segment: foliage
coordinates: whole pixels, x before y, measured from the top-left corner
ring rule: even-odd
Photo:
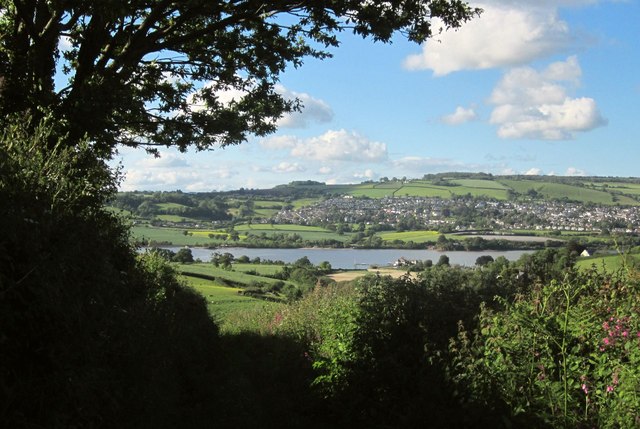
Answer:
[[[0,2],[0,77],[0,110],[3,115],[25,111],[37,116],[43,109],[51,109],[58,120],[59,135],[69,134],[71,144],[85,136],[95,143],[100,156],[110,156],[118,145],[175,146],[183,150],[190,146],[200,149],[243,142],[248,134],[263,135],[273,131],[281,114],[299,109],[298,101],[285,99],[276,89],[279,74],[290,66],[300,66],[305,57],[325,58],[330,55],[325,49],[338,46],[337,33],[347,29],[376,41],[389,42],[395,32],[401,32],[410,40],[421,43],[433,34],[432,19],[439,18],[444,28],[456,28],[480,12],[460,0],[425,1],[405,0],[388,3],[353,1],[319,3],[311,1],[226,1],[212,2],[204,0],[150,2],[138,0],[123,2],[119,0],[85,1],[14,0]],[[69,77],[68,85],[60,89],[53,83],[57,68],[62,68]]]
[[[47,125],[32,124],[27,132],[24,123],[5,127],[0,144],[0,246],[0,410],[0,424],[4,427],[137,427],[148,424],[155,427],[190,426],[207,415],[198,404],[216,399],[217,391],[207,387],[214,379],[216,360],[212,359],[218,346],[217,328],[209,317],[202,298],[176,281],[172,271],[160,256],[150,254],[139,259],[130,245],[126,227],[102,207],[111,194],[114,182],[111,172],[96,157],[91,145],[83,144],[72,147],[54,141]]]
[[[502,416],[515,426],[586,427],[637,427],[640,386],[640,321],[637,301],[638,279],[626,273],[602,274],[591,271],[579,276],[536,286],[500,311],[483,310],[480,316],[480,326],[472,335],[463,331],[453,346],[459,357],[453,361],[456,380],[468,395],[467,399],[489,409],[501,408],[510,410]]]
[[[191,249],[187,248],[180,248],[173,257],[172,259],[174,262],[185,263],[190,263],[194,262],[193,254],[192,253]]]

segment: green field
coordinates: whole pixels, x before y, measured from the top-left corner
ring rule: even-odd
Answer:
[[[414,184],[409,185],[406,185],[399,189],[395,194],[396,197],[401,197],[405,196],[414,197],[437,197],[445,199],[451,197],[451,191],[447,188]]]
[[[320,198],[305,198],[301,199],[298,199],[293,201],[291,204],[296,209],[312,205],[320,201]]]
[[[215,242],[207,236],[212,231],[206,231],[190,230],[190,232],[206,232],[207,234],[202,234],[184,235],[185,229],[173,228],[164,228],[148,226],[133,226],[131,229],[132,237],[138,240],[142,240],[153,241],[161,243],[170,243],[177,246],[203,246]]]
[[[177,215],[173,215],[162,214],[154,216],[156,219],[168,222],[172,222],[176,223],[183,222],[198,222],[198,220]]]
[[[188,229],[189,235],[184,235],[185,228],[170,228],[146,226],[134,226],[132,229],[132,234],[135,239],[141,240],[154,241],[160,243],[170,243],[177,246],[201,246],[220,243],[224,240],[210,238],[208,234],[221,235],[226,235],[226,231],[221,229],[217,230],[213,229]],[[297,234],[301,236],[303,240],[324,240],[331,239],[341,241],[347,240],[350,234],[339,235],[338,233],[318,227],[295,225],[243,224],[235,226],[235,230],[239,233],[240,240],[245,239],[249,233],[256,235],[263,233],[269,236],[277,233],[282,234]]]
[[[241,294],[242,289],[216,285],[214,281],[187,276],[181,276],[187,283],[201,294],[206,299],[209,312],[215,319],[219,320],[223,319],[231,313],[248,309],[259,305],[263,305],[265,301]]]
[[[611,193],[601,190],[561,183],[547,182],[536,180],[523,180],[503,179],[499,182],[521,194],[525,194],[532,189],[543,195],[546,199],[561,199],[566,198],[573,201],[585,202],[591,202],[599,204],[622,204],[637,205],[639,202],[622,195],[616,195],[617,202]],[[631,184],[623,184],[627,186]]]
[[[297,234],[301,236],[303,240],[316,240],[331,239],[341,241],[348,239],[348,234],[340,235],[335,232],[319,227],[288,224],[250,224],[252,225],[243,224],[235,226],[235,230],[242,234],[246,234],[250,233],[254,235],[258,235],[264,233],[269,236],[277,233],[284,234]]]
[[[416,243],[432,242],[436,242],[438,238],[439,234],[437,231],[408,231],[404,232],[383,232],[378,234],[384,241],[389,241],[400,240],[405,242],[412,241]]]
[[[184,274],[191,273],[213,277],[238,285],[245,285],[249,286],[253,283],[260,282],[271,284],[278,282],[279,280],[267,277],[256,275],[247,274],[244,272],[232,270],[227,270],[217,267],[210,263],[195,263],[193,264],[181,264],[177,266],[178,271]],[[258,264],[256,264],[255,268],[257,272],[260,269]],[[248,270],[245,266],[245,271],[249,271]]]
[[[505,190],[509,189],[508,187],[498,181],[493,180],[475,179],[456,179],[451,181],[461,186],[482,189],[492,189]]]
[[[267,208],[255,208],[253,211],[256,215],[265,218],[270,218],[276,215],[279,211],[279,209]]]
[[[346,193],[353,196],[359,196],[373,198],[380,198],[389,197],[393,196],[398,187],[387,188],[379,187],[373,187],[373,185],[368,184],[366,185],[361,185],[355,186],[350,190]]]
[[[282,270],[282,266],[273,264],[254,264],[248,263],[244,264],[240,263],[233,263],[233,270],[244,273],[248,271],[256,271],[259,275],[268,276],[276,274]]]
[[[615,254],[614,255],[598,256],[584,258],[580,258],[576,264],[578,268],[587,269],[594,266],[598,270],[603,270],[610,272],[616,271],[624,267],[629,268],[640,268],[640,255],[636,254],[629,254],[625,255]]]
[[[636,195],[640,195],[640,184],[635,183],[615,182],[590,182],[589,185],[604,191],[608,190],[618,192],[623,194]]]
[[[173,209],[183,209],[189,207],[182,204],[174,203],[155,203],[154,205],[159,208],[164,210]]]
[[[498,182],[488,180],[472,179],[460,179],[458,180],[452,180],[451,183],[458,186],[447,186],[435,185],[432,181],[416,180],[411,181],[405,184],[398,182],[393,182],[378,184],[359,185],[351,194],[373,198],[380,198],[386,196],[405,197],[403,196],[416,197],[429,197],[450,198],[453,196],[461,196],[469,194],[473,196],[483,196],[505,200],[507,196],[508,187]]]

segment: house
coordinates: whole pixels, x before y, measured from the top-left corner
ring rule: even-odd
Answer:
[[[403,257],[398,258],[393,264],[394,267],[398,267],[415,265],[417,262],[416,260],[410,261]]]

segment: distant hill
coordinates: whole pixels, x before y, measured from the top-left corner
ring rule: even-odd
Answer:
[[[369,181],[358,184],[340,185],[328,185],[320,182],[308,181],[297,181],[268,190],[243,190],[242,194],[255,193],[261,195],[283,196],[336,196],[347,195],[358,197],[379,198],[392,196],[399,197],[431,197],[450,198],[460,196],[485,197],[490,199],[503,200],[528,199],[539,200],[558,200],[609,205],[640,205],[640,178],[595,177],[537,176],[497,176],[481,173],[452,173],[428,174],[420,179],[383,178],[378,181]]]
[[[453,173],[428,174],[419,179],[395,178],[384,177],[377,181],[368,181],[356,184],[343,184],[335,185],[314,181],[297,181],[267,189],[239,189],[234,191],[189,193],[180,191],[156,192],[135,191],[119,193],[111,205],[138,218],[173,223],[224,222],[234,220],[269,219],[282,209],[308,206],[328,198],[345,197],[376,199],[387,197],[434,197],[445,199],[468,197],[490,200],[524,202],[570,202],[591,205],[616,206],[640,206],[640,178],[537,176],[497,176],[481,173]]]

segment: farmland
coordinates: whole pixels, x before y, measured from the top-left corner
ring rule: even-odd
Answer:
[[[438,238],[422,231],[436,231],[447,234],[475,230],[501,234],[510,234],[525,230],[532,234],[553,238],[578,235],[602,241],[602,233],[630,234],[640,230],[640,184],[634,179],[538,177],[524,176],[493,176],[478,174],[446,173],[415,179],[384,179],[356,184],[331,185],[307,181],[278,186],[272,189],[193,194],[177,192],[155,193],[120,193],[113,205],[136,223],[131,231],[135,241],[141,243],[199,246],[224,246],[230,243],[250,247],[302,247],[306,246],[339,247],[355,246],[367,247],[402,246],[406,244],[428,246]]]

